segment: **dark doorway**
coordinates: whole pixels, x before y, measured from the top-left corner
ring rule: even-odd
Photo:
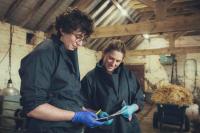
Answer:
[[[145,90],[144,86],[145,88],[144,83],[144,70],[145,66],[143,65],[125,65],[129,70],[133,71],[139,81],[141,86],[143,89],[144,90]]]

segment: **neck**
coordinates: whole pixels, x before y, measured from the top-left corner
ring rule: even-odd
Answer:
[[[107,71],[108,74],[112,75],[112,72],[111,71]]]

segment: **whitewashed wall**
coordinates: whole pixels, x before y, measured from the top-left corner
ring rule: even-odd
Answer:
[[[148,56],[130,56],[125,58],[125,62],[128,64],[145,64],[145,76],[151,83],[156,84],[162,81],[166,82],[170,82],[171,78],[171,74],[172,66],[170,65],[164,65],[160,64],[159,60],[160,56],[158,55],[150,55]],[[180,83],[184,86],[184,85],[189,89],[192,91],[194,90],[194,85],[195,77],[194,72],[195,74],[195,68],[197,69],[196,80],[196,87],[200,89],[200,52],[198,53],[185,54],[180,55],[176,55],[177,63],[177,69],[178,79]],[[149,42],[149,40],[145,40],[135,49],[148,49],[161,48],[168,47],[169,43],[169,42],[162,38],[151,38]],[[196,38],[200,38],[200,37],[190,38],[189,40],[195,39],[195,44],[192,44],[190,40],[190,42],[189,46],[195,46],[200,46],[200,41]],[[183,41],[183,40],[187,40],[188,38],[181,37],[181,39],[177,41],[176,42],[176,46],[182,46],[181,44],[187,45]],[[195,60],[196,64],[192,62]],[[199,41],[199,45],[197,43],[197,41]],[[184,73],[185,70],[185,75]]]
[[[147,56],[130,56],[125,58],[125,63],[128,64],[145,64],[145,76],[151,83],[155,84],[162,80],[168,82],[169,80],[169,78],[165,69],[164,66],[161,65],[159,61],[159,55],[151,55]],[[165,39],[161,38],[152,38],[149,40],[145,40],[136,48],[137,50],[144,49],[152,49],[159,48],[168,47],[168,43],[169,44]]]
[[[79,61],[79,65],[81,78],[89,71],[95,67],[97,59],[96,56],[96,52],[87,48],[83,47],[82,47],[78,49]]]
[[[21,82],[20,78],[18,74],[18,70],[20,66],[20,62],[23,57],[28,54],[32,50],[34,46],[26,44],[26,34],[31,32],[32,33],[33,32],[19,27],[17,26],[13,26],[12,48],[11,63],[12,68],[11,71],[11,77],[13,82],[13,86],[18,89],[20,89],[20,82]],[[9,63],[9,56],[8,51],[10,44],[10,24],[0,22],[0,70],[0,89],[7,87],[7,83],[9,78],[9,71],[8,67]],[[16,110],[14,109],[20,108],[19,103],[11,102],[7,102],[10,101],[17,101],[19,100],[19,96],[6,96],[5,98],[4,96],[3,108],[11,109]],[[35,39],[35,43],[36,43],[43,40],[44,38],[44,33],[40,32],[35,32],[36,37]],[[10,127],[14,126],[14,121],[11,119],[3,119],[3,125]],[[14,111],[10,110],[3,110],[3,115],[8,116],[12,116],[14,115]]]
[[[11,62],[12,66],[11,77],[13,82],[14,88],[15,86],[18,90],[19,89],[20,83],[20,79],[18,74],[18,70],[20,65],[20,60],[28,53],[32,50],[33,46],[29,45],[26,44],[26,33],[31,31],[18,27],[19,26],[14,26],[13,38],[12,45],[12,51]],[[2,60],[2,62],[0,62],[0,88],[2,89],[6,87],[7,86],[7,82],[9,78],[9,72],[8,68],[9,58],[8,52],[10,40],[10,24],[0,22],[0,41],[1,39],[0,46],[0,60]],[[3,59],[4,55],[6,57]]]

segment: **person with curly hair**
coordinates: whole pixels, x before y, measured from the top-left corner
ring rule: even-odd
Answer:
[[[99,126],[103,125],[103,122],[96,121],[97,115],[92,112],[83,110],[83,105],[81,96],[80,91],[81,86],[78,60],[77,51],[78,48],[83,45],[84,40],[93,32],[93,21],[89,16],[77,9],[70,9],[56,18],[55,27],[57,34],[52,36],[50,39],[47,39],[40,43],[34,50],[21,60],[21,66],[19,70],[21,81],[21,103],[24,112],[28,119],[27,128],[27,133],[81,133],[84,125],[88,127],[92,127]]]

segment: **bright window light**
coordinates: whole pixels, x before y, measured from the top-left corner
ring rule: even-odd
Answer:
[[[149,39],[150,37],[150,35],[148,34],[143,34],[143,36],[145,39]]]

